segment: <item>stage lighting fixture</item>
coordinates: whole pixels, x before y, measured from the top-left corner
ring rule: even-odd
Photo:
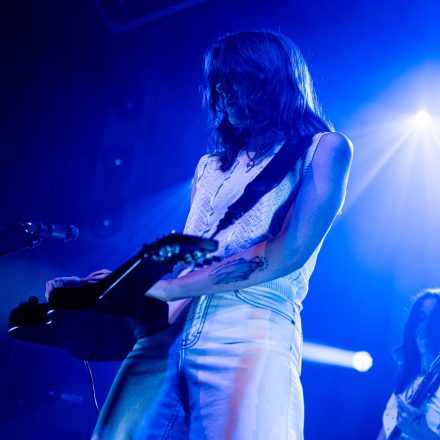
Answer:
[[[422,109],[413,115],[412,120],[414,126],[418,129],[423,129],[427,127],[431,122],[432,118],[428,112]]]
[[[352,361],[353,368],[360,372],[364,372],[368,371],[371,367],[373,363],[373,360],[371,356],[368,352],[364,351],[360,351],[353,354]]]
[[[365,372],[369,370],[373,364],[373,360],[370,354],[365,351],[360,351],[356,352],[333,347],[308,342],[304,342],[303,351],[303,359],[306,361],[355,369],[356,371]]]

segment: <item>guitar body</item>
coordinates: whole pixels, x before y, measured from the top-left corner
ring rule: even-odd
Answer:
[[[172,234],[154,243],[143,247],[141,251],[105,278],[94,284],[78,287],[53,289],[48,303],[39,303],[37,297],[32,297],[11,311],[9,322],[9,335],[20,340],[62,348],[78,359],[90,361],[122,361],[130,351],[138,338],[153,334],[168,327],[168,303],[156,299],[145,297],[144,293],[166,274],[172,271],[175,264],[180,261],[192,264],[197,263],[209,253],[217,249],[217,241],[178,234]]]
[[[95,361],[122,361],[131,350],[136,341],[135,326],[135,319],[113,314],[98,312],[88,308],[81,310],[49,310],[47,303],[38,304],[43,308],[39,312],[45,320],[38,325],[29,325],[23,322],[20,307],[15,309],[11,313],[10,324],[9,335],[17,339],[28,342],[46,345],[66,350],[76,358],[80,360]],[[161,328],[165,328],[167,324],[167,320],[162,319],[162,327],[156,314],[149,320],[155,324],[149,330],[149,334],[153,334]],[[167,306],[157,312],[167,318]]]

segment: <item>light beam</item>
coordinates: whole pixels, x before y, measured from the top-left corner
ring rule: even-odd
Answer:
[[[324,364],[338,366],[355,369],[356,371],[365,372],[369,370],[373,364],[373,360],[370,354],[365,351],[360,351],[356,352],[333,347],[308,342],[304,342],[303,351],[303,359],[307,361]]]

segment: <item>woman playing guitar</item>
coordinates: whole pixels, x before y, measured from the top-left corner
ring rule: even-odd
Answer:
[[[383,428],[376,440],[393,439],[431,440],[440,439],[440,293],[440,289],[428,289],[419,293],[414,303],[404,330],[403,343],[396,351],[396,359],[399,365],[397,378],[393,393],[387,404],[383,417]]]

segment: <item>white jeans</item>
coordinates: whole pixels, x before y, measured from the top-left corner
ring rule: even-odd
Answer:
[[[175,439],[201,440],[205,439],[262,440],[303,440],[303,400],[301,383],[299,379],[302,338],[300,319],[291,299],[272,291],[256,287],[200,297],[193,301],[185,320],[152,337],[140,339],[122,365],[107,399],[94,432],[94,439]]]

